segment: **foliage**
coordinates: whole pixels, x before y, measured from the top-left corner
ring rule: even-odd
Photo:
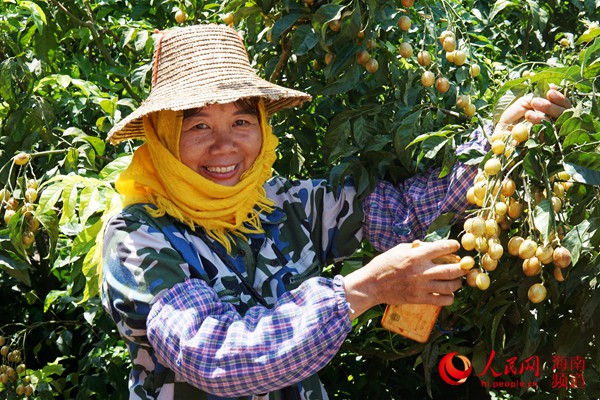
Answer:
[[[550,84],[557,84],[570,98],[574,107],[556,121],[533,127],[534,134],[545,139],[522,147],[523,162],[514,175],[522,191],[531,191],[559,171],[566,170],[574,181],[566,193],[568,203],[557,216],[543,205],[535,209],[535,223],[547,238],[556,220],[564,228],[562,243],[573,255],[573,265],[565,270],[566,280],[559,284],[546,270],[542,276],[548,288],[548,300],[536,305],[527,300],[527,289],[540,277],[524,277],[516,259],[504,255],[487,291],[464,287],[452,308],[444,309],[429,343],[417,344],[379,327],[383,308],[374,308],[357,320],[341,351],[321,375],[333,398],[503,398],[600,398],[599,355],[595,347],[600,329],[598,201],[600,180],[599,142],[600,34],[598,5],[591,1],[417,1],[411,6],[405,1],[350,0],[258,1],[147,1],[8,0],[0,4],[0,181],[5,190],[0,196],[6,223],[0,225],[0,331],[11,351],[19,350],[27,369],[14,381],[0,384],[0,398],[18,398],[15,387],[27,377],[35,390],[32,399],[125,398],[129,359],[114,326],[103,310],[98,294],[97,237],[104,219],[119,205],[113,183],[139,142],[107,147],[104,140],[110,127],[133,109],[149,94],[154,30],[176,26],[176,11],[185,11],[185,25],[233,19],[232,25],[244,33],[253,66],[267,79],[310,93],[314,100],[300,110],[281,111],[272,122],[281,143],[277,172],[298,177],[328,177],[334,184],[351,174],[361,194],[367,193],[378,179],[401,180],[435,166],[445,176],[458,160],[453,150],[467,139],[474,128],[487,125],[516,98],[529,93],[544,94]],[[436,370],[440,357],[453,351],[469,356],[476,372],[484,371],[493,351],[492,369],[500,372],[511,357],[539,356],[544,366],[542,376],[518,376],[539,383],[535,389],[482,388],[481,382],[493,380],[493,375],[471,376],[464,385],[452,387],[441,380]],[[551,366],[556,355],[585,357],[586,388],[555,387]],[[467,60],[462,66],[449,61],[439,37],[443,30],[451,30]],[[367,242],[358,254],[343,264],[332,266],[330,273],[348,273],[374,255]],[[460,237],[462,227],[440,221],[430,228],[431,237]],[[423,86],[420,76],[427,70],[450,80],[449,91]],[[482,166],[492,154],[466,153],[459,161]],[[361,64],[355,55],[366,50],[379,68]],[[456,104],[461,95],[477,108],[474,116]],[[430,52],[432,63],[424,66],[415,57],[421,49]],[[412,45],[413,57],[405,58],[397,53],[402,42]],[[400,16],[409,16],[413,24],[407,32],[397,26]],[[473,77],[468,70],[477,63],[482,73]],[[516,378],[503,375],[497,381]]]

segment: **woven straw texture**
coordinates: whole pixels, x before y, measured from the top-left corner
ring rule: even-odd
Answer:
[[[225,25],[197,25],[183,28],[175,28],[165,31],[156,45],[153,62],[153,84],[148,98],[133,112],[114,126],[108,134],[108,140],[114,144],[124,140],[144,137],[143,116],[162,109],[181,110],[201,107],[216,103],[227,103],[249,97],[263,97],[268,115],[284,108],[297,106],[311,99],[310,95],[274,84],[258,77],[250,65],[244,45],[238,33],[233,29]]]

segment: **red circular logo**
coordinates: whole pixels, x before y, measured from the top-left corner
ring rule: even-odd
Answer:
[[[439,366],[439,372],[442,379],[447,383],[451,385],[460,385],[466,381],[472,370],[471,362],[467,357],[460,355],[455,351],[444,356],[441,360]],[[454,366],[453,361],[454,356],[463,362],[463,369],[459,369]]]

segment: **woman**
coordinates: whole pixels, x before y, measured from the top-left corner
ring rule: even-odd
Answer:
[[[335,355],[350,330],[352,320],[376,304],[426,303],[449,306],[464,274],[457,264],[434,265],[431,260],[459,249],[457,241],[445,240],[413,248],[408,244],[399,244],[378,256],[361,269],[346,276],[329,279],[318,276],[326,264],[352,255],[364,234],[382,250],[419,236],[435,216],[450,210],[460,212],[465,209],[464,193],[472,181],[475,168],[458,165],[449,178],[438,180],[434,175],[418,177],[398,188],[384,182],[361,204],[351,184],[335,192],[323,181],[294,181],[271,175],[277,143],[266,118],[275,111],[307,101],[311,96],[261,80],[250,67],[243,43],[235,31],[225,26],[204,25],[168,30],[157,44],[154,58],[152,91],[145,103],[112,129],[108,136],[112,143],[141,136],[147,141],[135,152],[131,165],[117,180],[117,188],[123,196],[124,209],[106,224],[103,252],[103,301],[128,346],[133,364],[130,380],[130,399],[244,398],[311,399],[327,398],[316,373]],[[532,101],[502,117],[509,123],[523,116]],[[556,104],[544,100],[537,108],[543,111]]]

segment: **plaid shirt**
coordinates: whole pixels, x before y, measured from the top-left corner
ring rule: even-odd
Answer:
[[[335,194],[324,181],[289,181],[278,178],[264,186],[277,207],[273,213],[261,216],[265,234],[250,235],[248,242],[237,240],[230,254],[211,246],[187,227],[167,217],[151,218],[141,205],[131,206],[111,220],[105,233],[104,252],[103,303],[113,318],[132,355],[133,368],[130,378],[130,399],[175,399],[194,398],[225,399],[258,396],[267,392],[270,399],[280,398],[280,389],[291,385],[298,390],[302,399],[327,399],[316,373],[327,364],[337,352],[351,328],[342,277],[330,279],[317,276],[328,263],[351,255],[364,235],[382,251],[400,242],[422,237],[430,222],[444,212],[466,210],[466,191],[472,183],[476,168],[457,165],[449,176],[438,180],[438,171],[412,178],[398,187],[384,181],[360,204],[351,185]],[[473,141],[460,149],[485,146],[482,134],[476,134]]]

